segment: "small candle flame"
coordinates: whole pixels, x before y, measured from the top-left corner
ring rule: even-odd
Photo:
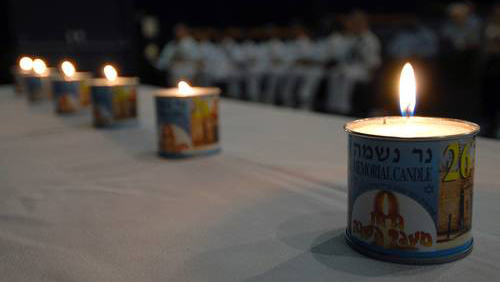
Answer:
[[[22,57],[19,62],[19,65],[21,69],[25,71],[29,71],[32,70],[33,66],[33,60],[29,57]]]
[[[117,78],[117,73],[116,69],[112,66],[110,65],[106,65],[103,70],[104,72],[105,77],[109,80],[107,81],[115,81]]]
[[[178,84],[178,89],[180,94],[186,95],[194,93],[192,88],[188,83],[184,81],[180,81]]]
[[[71,62],[67,61],[64,61],[61,65],[61,69],[66,77],[70,78],[71,77],[75,74],[75,70],[76,71],[74,66]]]
[[[36,74],[42,75],[42,74],[46,73],[47,69],[46,65],[44,61],[40,59],[35,59],[33,62],[33,69]]]
[[[400,104],[400,108],[402,116],[408,117],[413,116],[416,103],[416,83],[415,78],[414,71],[410,63],[406,63],[403,68],[401,74],[400,79],[399,90]]]

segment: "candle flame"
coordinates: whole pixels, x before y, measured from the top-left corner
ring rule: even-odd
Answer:
[[[406,63],[403,68],[401,73],[400,80],[399,88],[400,108],[402,116],[408,117],[413,116],[416,103],[416,83],[415,78],[414,71],[410,63]]]
[[[46,73],[47,69],[46,65],[44,61],[40,59],[35,59],[33,62],[33,69],[36,74],[42,75],[42,74]]]
[[[19,62],[19,65],[21,69],[25,71],[29,71],[32,70],[33,66],[33,60],[29,57],[22,57]]]
[[[66,77],[72,77],[75,73],[76,70],[75,69],[74,65],[72,63],[68,61],[64,61],[61,65],[61,68],[63,72]]]
[[[117,77],[117,73],[116,69],[112,66],[110,65],[106,65],[103,70],[104,70],[104,74],[108,81],[115,81]]]
[[[180,94],[187,95],[193,93],[193,89],[192,88],[188,83],[184,81],[180,81],[178,84],[178,89]]]

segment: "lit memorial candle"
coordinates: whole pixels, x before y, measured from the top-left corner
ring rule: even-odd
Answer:
[[[107,65],[102,69],[106,78],[96,78],[91,81],[91,96],[93,112],[93,124],[97,127],[104,127],[117,125],[122,121],[137,117],[137,93],[138,77],[119,77],[115,68],[111,65]]]
[[[416,84],[413,70],[410,64],[405,64],[400,79],[400,108],[402,116],[380,117],[357,120],[346,124],[345,129],[348,134],[349,161],[348,168],[348,224],[346,232],[346,240],[353,248],[366,255],[388,261],[415,264],[427,264],[447,262],[461,258],[471,252],[473,243],[471,232],[473,181],[475,158],[475,137],[479,130],[479,126],[473,123],[454,119],[413,116],[416,102]]]
[[[18,66],[16,66],[12,67],[12,73],[14,77],[15,86],[15,90],[16,94],[20,95],[24,93],[25,91],[25,76],[31,74],[33,67],[33,60],[29,57],[24,56],[26,57],[22,57],[19,61]]]
[[[33,60],[32,69],[33,70],[30,74],[26,74],[24,78],[25,78],[26,93],[27,93],[28,101],[33,102],[37,102],[49,98],[51,94],[50,79],[50,71],[47,67],[45,63],[42,59],[36,58],[38,59]]]
[[[57,113],[71,113],[75,112],[83,106],[89,105],[90,93],[89,81],[91,77],[90,73],[86,72],[76,72],[75,66],[70,61],[65,61],[60,65],[61,75],[54,76],[52,80],[52,85],[55,109]]]
[[[213,87],[191,87],[186,82],[180,81],[177,88],[162,89],[156,92],[155,98],[158,134],[158,151],[160,156],[176,158],[214,153],[220,151],[219,140],[219,129],[218,120],[219,112],[218,108],[220,89]]]

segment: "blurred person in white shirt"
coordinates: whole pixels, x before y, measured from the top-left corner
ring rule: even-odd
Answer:
[[[369,82],[376,68],[380,66],[381,62],[381,51],[380,42],[376,35],[371,32],[366,14],[360,11],[354,11],[347,16],[343,21],[344,31],[340,33],[334,33],[325,41],[326,55],[332,66],[329,67],[326,74],[328,79],[326,107],[327,111],[343,114],[350,114],[352,109],[352,95],[354,87],[357,83],[365,83]]]
[[[226,52],[224,52],[220,37],[222,36],[214,29],[203,29],[198,38],[200,57],[201,63],[199,67],[199,85],[204,86],[214,86],[226,81],[231,68],[229,58]]]
[[[266,74],[266,82],[262,90],[260,97],[264,102],[273,104],[277,101],[279,88],[282,84],[284,77],[289,70],[292,60],[292,52],[290,44],[284,41],[286,30],[284,32],[278,28],[271,28],[273,27],[267,29],[269,39],[262,44],[266,51],[268,63],[268,68]]]
[[[323,74],[323,57],[321,53],[320,43],[316,42],[312,40],[308,30],[302,26],[294,26],[293,31],[294,39],[289,42],[293,62],[288,71],[282,95],[283,99],[283,104],[287,106],[298,106],[299,108],[312,109],[314,96],[319,85],[320,80]]]
[[[481,23],[477,16],[473,15],[471,10],[471,6],[465,3],[457,2],[449,5],[447,10],[448,16],[448,20],[443,25],[441,31],[441,35],[445,43],[450,47],[456,50],[465,50],[478,47],[480,42],[481,30]]]
[[[247,38],[241,45],[241,50],[243,54],[243,59],[245,63],[244,68],[245,86],[244,93],[247,99],[254,101],[260,100],[263,79],[265,74],[269,68],[270,62],[268,51],[265,42],[266,34],[263,28],[252,28],[247,33]]]
[[[168,42],[161,52],[156,64],[156,67],[161,70],[167,70],[168,76],[167,80],[169,85],[176,85],[181,80],[185,80],[194,83],[197,73],[199,67],[200,59],[199,45],[193,37],[189,28],[183,24],[179,24],[174,27],[175,40]]]

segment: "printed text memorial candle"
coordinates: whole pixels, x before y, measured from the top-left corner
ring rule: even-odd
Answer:
[[[452,261],[463,257],[471,252],[473,243],[471,234],[472,222],[473,181],[475,166],[475,137],[479,130],[479,126],[473,123],[454,119],[423,117],[413,117],[416,98],[416,85],[413,70],[410,64],[405,64],[400,79],[400,105],[402,117],[383,117],[358,120],[346,124],[345,129],[348,134],[348,221],[346,233],[346,240],[350,246],[362,253],[375,258],[395,262],[413,264],[430,264]]]

